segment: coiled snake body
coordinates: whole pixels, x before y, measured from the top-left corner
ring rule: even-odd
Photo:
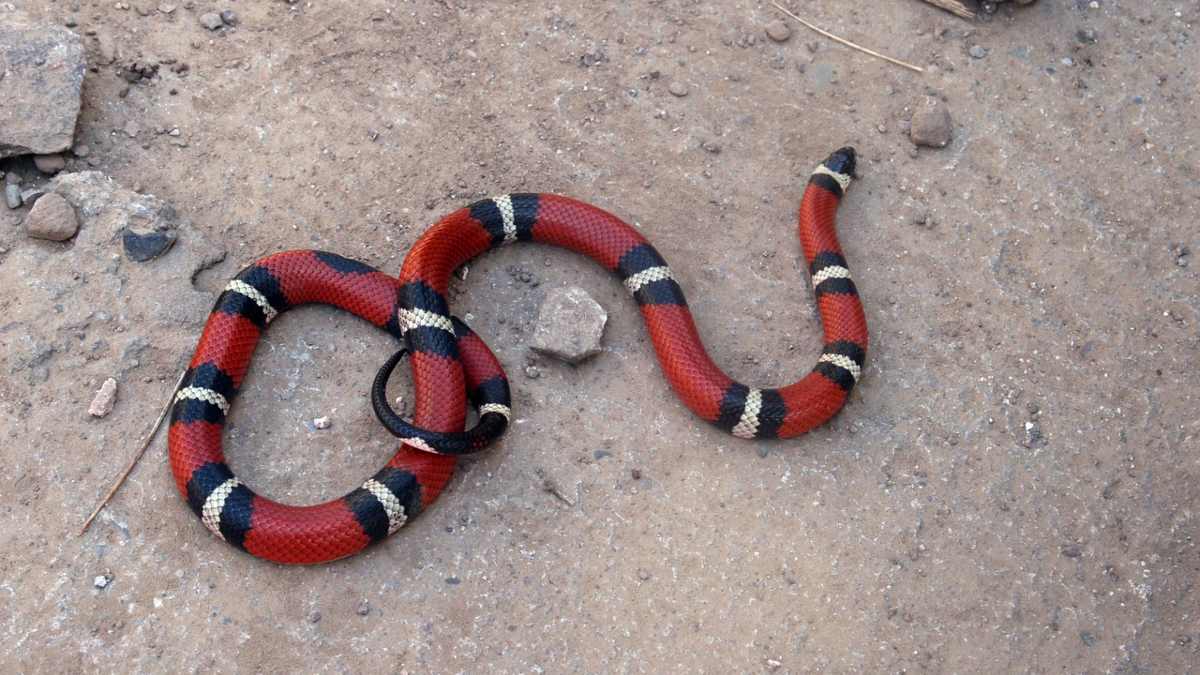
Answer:
[[[451,315],[445,297],[452,271],[478,254],[513,241],[531,241],[560,246],[586,255],[619,276],[639,306],[663,372],[678,396],[698,416],[743,439],[791,438],[824,423],[841,409],[862,371],[868,339],[864,313],[835,233],[835,212],[855,170],[855,151],[847,147],[832,154],[811,176],[799,209],[799,233],[823,326],[825,345],[815,368],[800,381],[778,389],[755,389],[732,380],[715,365],[704,349],[684,297],[664,259],[637,230],[602,209],[568,198],[549,194],[511,194],[484,200],[445,216],[415,243],[397,278],[332,253],[292,250],[262,258],[239,273],[218,298],[173,401],[169,434],[170,463],[179,491],[213,534],[256,556],[283,563],[319,563],[351,555],[395,531],[435,500],[451,477],[457,454],[477,450],[503,432],[510,415],[508,382],[498,361],[478,336]],[[307,302],[333,305],[365,319],[403,341],[410,356],[416,408],[410,425],[391,412],[382,399],[383,384],[400,354],[388,361],[373,387],[375,408],[384,424],[404,441],[386,466],[345,497],[309,507],[284,505],[257,495],[235,477],[225,461],[221,445],[224,420],[243,381],[261,333],[278,313]],[[479,410],[481,419],[473,429],[463,432],[468,394]]]

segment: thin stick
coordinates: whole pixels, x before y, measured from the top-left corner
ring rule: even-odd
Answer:
[[[789,17],[821,35],[853,49],[922,74],[924,71],[921,67],[884,55],[856,44],[822,29],[798,16],[776,2],[771,2],[775,7]]]
[[[174,395],[183,379],[185,373],[181,373],[172,391],[172,396],[165,404],[151,430],[144,440],[140,448],[101,501],[83,524],[77,536],[82,536],[88,529],[94,520],[123,484],[150,445],[167,414],[174,399]]]

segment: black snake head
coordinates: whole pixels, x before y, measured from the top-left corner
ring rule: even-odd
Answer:
[[[824,166],[832,171],[851,176],[856,176],[856,150],[852,147],[847,146],[837,150],[830,155],[828,159],[824,162]]]

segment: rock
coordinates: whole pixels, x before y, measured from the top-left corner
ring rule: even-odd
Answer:
[[[791,36],[792,32],[790,26],[782,20],[775,20],[766,25],[765,31],[768,37],[773,41],[782,43],[788,40]]]
[[[102,418],[108,415],[112,410],[115,403],[117,392],[117,381],[112,378],[108,378],[97,392],[88,410],[88,414],[94,417]]]
[[[59,174],[52,183],[54,190],[74,206],[83,225],[90,230],[94,229],[94,236],[101,241],[120,239],[128,258],[137,262],[147,262],[167,252],[176,241],[179,221],[174,208],[152,195],[138,193],[121,187],[102,173],[94,171]]]
[[[0,158],[18,155],[56,153],[68,149],[71,145],[80,108],[81,89],[86,66],[83,44],[78,35],[60,26],[34,22],[25,15],[0,5],[0,102]]]
[[[945,104],[934,101],[914,113],[910,129],[910,137],[914,145],[940,148],[948,145],[952,137],[953,128],[950,114]]]
[[[20,185],[16,183],[5,183],[5,201],[8,208],[13,209],[19,208],[23,202],[21,195]]]
[[[66,167],[65,159],[59,154],[52,154],[48,155],[35,155],[33,159],[35,167],[43,173],[52,175],[58,173]]]
[[[136,226],[130,226],[123,231],[122,238],[123,248],[128,258],[137,262],[147,262],[163,254],[175,243],[176,235],[172,229],[159,229]]]
[[[93,583],[94,587],[98,589],[102,589],[107,587],[111,582],[112,578],[108,575],[99,575],[94,578]]]
[[[968,53],[972,58],[977,59],[982,59],[986,57],[988,53],[987,49],[979,45],[974,45],[969,48]]]
[[[21,199],[24,204],[30,206],[34,205],[46,192],[42,187],[31,187],[21,190]]]
[[[220,12],[220,19],[225,25],[232,26],[236,26],[239,21],[238,15],[232,10],[227,9]]]
[[[78,221],[73,208],[63,197],[53,193],[49,193],[36,200],[25,221],[26,234],[30,237],[54,241],[65,241],[76,235],[79,228]]]
[[[543,302],[531,342],[532,349],[576,365],[601,350],[600,343],[607,320],[607,315],[603,308],[582,289],[576,286],[552,290]]]
[[[667,90],[674,96],[679,97],[683,97],[687,96],[689,92],[689,88],[687,84],[679,80],[675,80],[670,83]]]
[[[200,15],[199,20],[200,24],[207,29],[213,31],[217,30],[224,25],[220,15],[216,13],[210,12]]]
[[[330,428],[331,424],[331,419],[327,416],[322,416],[312,420],[312,424],[315,429],[322,430]]]
[[[73,154],[77,157],[81,158],[85,158],[89,156],[91,151],[89,146],[81,143],[74,146],[72,150]]]

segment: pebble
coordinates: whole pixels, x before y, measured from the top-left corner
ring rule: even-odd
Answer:
[[[541,375],[540,371],[535,365],[529,365],[524,368],[524,372],[525,376],[529,379],[538,379]]]
[[[309,614],[308,619],[309,622],[315,624],[320,622],[322,617],[321,612],[315,610]]]
[[[1078,558],[1082,556],[1082,548],[1076,544],[1068,544],[1070,545],[1063,546],[1061,551],[1063,556],[1069,558]]]
[[[9,209],[18,209],[23,203],[21,193],[20,185],[15,183],[7,183],[5,186],[5,202]]]
[[[364,600],[357,606],[356,613],[360,616],[366,616],[370,614],[371,608],[370,604]]]
[[[130,226],[124,230],[122,238],[123,247],[128,258],[137,262],[146,262],[158,257],[171,248],[176,239],[176,232],[171,229],[161,230]]]
[[[88,410],[88,414],[94,417],[102,418],[108,415],[112,410],[114,406],[117,394],[117,381],[112,378],[108,378],[97,392]]]
[[[765,31],[768,37],[773,41],[782,43],[786,41],[791,37],[792,33],[790,26],[782,20],[775,20],[766,25]]]
[[[601,351],[600,343],[607,321],[607,313],[584,289],[577,287],[553,289],[547,296],[541,307],[530,345],[533,350],[573,364],[579,363]]]
[[[51,154],[47,155],[35,155],[33,159],[35,167],[43,173],[53,175],[64,169],[66,165],[65,160],[60,154]]]
[[[102,589],[107,587],[111,582],[112,578],[108,575],[99,575],[94,578],[93,583],[94,587],[98,589]]]
[[[123,132],[130,138],[135,138],[140,132],[140,127],[135,120],[130,120],[123,126]]]
[[[327,429],[331,427],[331,420],[329,416],[324,416],[313,419],[312,423],[315,428],[319,430]]]
[[[953,128],[952,121],[948,108],[936,99],[914,113],[909,132],[913,145],[940,148],[948,145],[952,137]]]
[[[49,193],[37,199],[25,220],[26,233],[29,237],[53,241],[65,241],[74,236],[78,232],[79,226],[78,219],[72,206],[62,197],[54,193]]]
[[[224,24],[231,26],[235,26],[239,23],[239,18],[235,12],[227,9],[220,12],[220,18]]]
[[[32,187],[21,190],[21,198],[23,203],[28,206],[32,206],[46,193],[45,189],[38,187]]]
[[[210,12],[200,15],[199,20],[200,24],[206,29],[214,31],[222,27],[224,24],[220,15],[216,13]]]
[[[687,84],[678,80],[670,82],[668,89],[669,93],[677,97],[686,97],[689,93],[689,88]]]
[[[988,54],[988,49],[979,45],[974,45],[969,48],[968,52],[971,57],[975,59],[984,59]]]
[[[72,150],[73,154],[77,157],[82,158],[87,158],[90,154],[91,150],[89,146],[85,144],[77,144]]]

